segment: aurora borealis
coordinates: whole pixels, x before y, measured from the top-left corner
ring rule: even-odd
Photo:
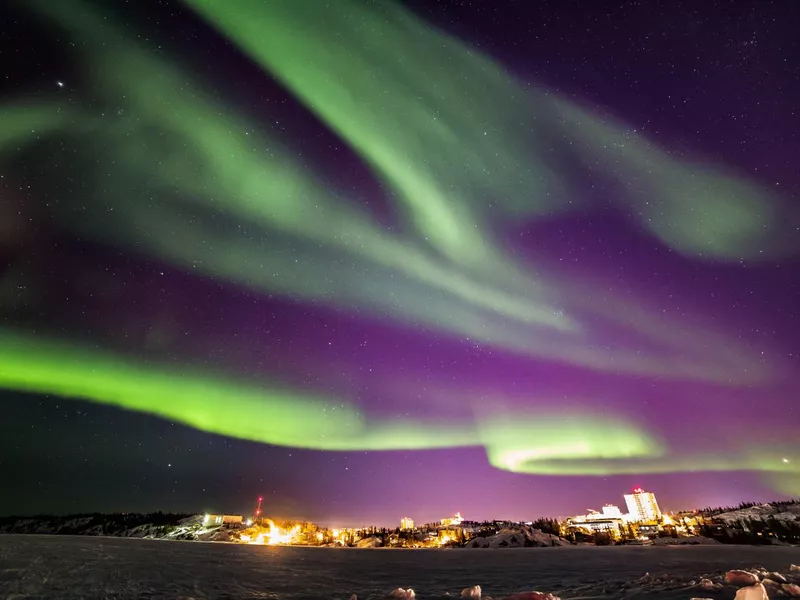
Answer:
[[[0,108],[0,167],[4,187],[0,213],[0,381],[2,404],[12,407],[0,468],[22,480],[19,497],[0,510],[47,509],[39,477],[22,476],[13,463],[66,472],[104,471],[112,499],[84,509],[107,508],[134,491],[149,508],[245,510],[250,497],[264,492],[278,510],[320,520],[351,521],[361,514],[385,522],[416,507],[432,519],[441,511],[557,514],[612,500],[633,483],[670,487],[666,500],[682,506],[800,493],[797,322],[800,240],[797,170],[790,165],[792,140],[769,138],[788,103],[757,109],[753,85],[742,81],[739,95],[753,102],[748,129],[713,126],[689,141],[678,115],[649,114],[647,103],[627,114],[641,88],[677,94],[676,81],[651,82],[616,99],[614,87],[558,82],[558,69],[538,78],[529,70],[555,59],[511,53],[496,31],[493,51],[447,26],[449,20],[423,2],[187,0],[148,10],[71,0],[36,0],[12,8],[21,36],[40,35],[46,49],[19,50],[47,65],[34,72],[22,65]],[[730,108],[711,86],[695,85],[692,93],[710,105],[688,120],[693,128]],[[781,150],[740,156],[719,140],[727,135]],[[50,492],[84,504],[87,498],[54,478]],[[211,483],[202,473],[212,463],[236,484]],[[396,486],[432,479],[438,480],[435,494]],[[458,23],[480,35],[482,19],[470,12]],[[51,422],[62,410],[82,417],[61,427]],[[747,57],[747,49],[719,44],[720,51]],[[462,499],[469,486],[498,490]],[[560,496],[531,501],[544,489],[561,490]],[[596,57],[595,70],[618,68]]]

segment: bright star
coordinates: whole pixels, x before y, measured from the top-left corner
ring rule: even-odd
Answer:
[[[59,88],[63,88],[64,87],[64,83],[61,81],[56,81],[57,85]]]
[[[789,459],[784,457],[783,459],[782,457],[782,462],[784,463],[788,463],[790,462]]]

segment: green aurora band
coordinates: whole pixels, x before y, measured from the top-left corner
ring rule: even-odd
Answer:
[[[703,328],[658,318],[624,294],[561,281],[540,272],[534,276],[489,240],[491,225],[475,220],[481,204],[473,189],[480,183],[487,195],[497,180],[503,199],[491,203],[492,215],[511,216],[530,204],[530,196],[550,198],[550,190],[525,179],[508,189],[502,187],[531,171],[520,161],[527,139],[520,139],[512,123],[492,126],[498,141],[487,145],[483,136],[472,145],[459,142],[456,126],[464,125],[466,140],[471,140],[469,113],[489,122],[500,114],[530,114],[533,101],[495,66],[481,58],[478,73],[490,78],[480,89],[503,85],[497,97],[520,96],[499,112],[492,95],[476,106],[455,99],[473,97],[452,84],[453,114],[448,136],[425,137],[428,114],[410,90],[396,92],[409,106],[398,114],[421,113],[427,117],[396,126],[389,110],[383,130],[379,118],[370,130],[378,147],[387,138],[402,149],[396,158],[408,160],[406,179],[387,178],[404,199],[414,190],[449,213],[466,247],[481,250],[458,259],[454,240],[435,237],[433,220],[413,235],[390,234],[364,211],[330,191],[277,140],[258,135],[253,125],[232,115],[190,83],[190,78],[144,51],[106,20],[70,1],[38,5],[79,40],[100,95],[105,93],[111,106],[123,105],[123,116],[107,113],[73,117],[69,123],[69,147],[81,148],[98,180],[84,192],[85,207],[54,206],[57,221],[81,235],[153,254],[194,272],[305,301],[321,302],[348,309],[356,306],[378,317],[410,322],[515,352],[605,371],[656,375],[726,383],[751,383],[771,376],[742,345]],[[598,323],[642,337],[634,350],[594,343]],[[474,161],[485,162],[498,154],[521,175],[483,170],[474,182]],[[428,156],[456,157],[457,172],[440,165],[445,186],[440,189]],[[440,46],[470,62],[473,53],[441,36]],[[247,20],[273,22],[286,6],[270,4],[270,19],[257,10]],[[220,227],[220,214],[261,236],[243,237],[238,229]],[[373,146],[354,141],[357,150],[374,166]],[[332,91],[315,106],[337,105]],[[550,99],[546,115],[567,104]],[[542,164],[541,173],[550,172],[541,157],[530,156],[531,164]],[[337,69],[350,77],[353,71],[346,60]],[[369,114],[362,105],[352,129]],[[461,76],[441,73],[438,85]],[[291,3],[302,15],[307,3]],[[411,228],[423,221],[419,215],[412,218]],[[506,204],[517,199],[518,206],[512,212]],[[591,323],[576,314],[591,314]],[[418,23],[419,34],[431,35]],[[304,55],[290,53],[296,63]],[[422,130],[411,135],[416,122]],[[404,71],[392,75],[403,81]]]
[[[215,0],[184,0],[297,95],[307,107],[353,146],[387,184],[395,190],[425,240],[450,259],[463,265],[490,264],[497,258],[476,217],[481,216],[547,215],[567,208],[579,196],[562,174],[565,168],[578,165],[617,186],[620,203],[666,244],[688,255],[724,260],[771,258],[798,250],[796,236],[788,237],[789,245],[772,247],[784,238],[774,236],[789,206],[770,193],[717,168],[702,169],[676,159],[628,127],[596,116],[546,90],[528,90],[493,62],[454,39],[429,27],[394,2],[368,3],[352,0],[323,4],[310,0],[240,0],[232,3]],[[575,148],[576,156],[569,156],[565,148]]]
[[[746,447],[733,454],[675,457],[666,453],[662,444],[620,415],[592,414],[591,409],[558,412],[551,409],[520,413],[497,409],[472,424],[407,420],[368,420],[356,409],[335,398],[323,398],[284,389],[268,389],[185,370],[170,370],[53,340],[37,339],[5,329],[0,338],[0,387],[88,400],[154,415],[215,434],[282,446],[336,451],[436,449],[483,445],[492,466],[519,473],[558,475],[606,475],[624,473],[653,473],[695,470],[758,470],[777,473],[799,473],[800,453],[787,454],[779,448]],[[230,418],[239,414],[250,415],[246,420]]]
[[[91,68],[92,85],[110,110],[59,104],[11,104],[0,111],[0,160],[48,136],[64,139],[85,158],[96,178],[86,189],[81,210],[62,204],[52,208],[56,222],[74,233],[171,262],[191,272],[303,301],[357,309],[522,354],[599,370],[731,384],[760,382],[772,375],[741,345],[706,328],[655,318],[645,305],[617,292],[562,280],[518,263],[491,236],[495,227],[571,210],[579,192],[562,173],[577,169],[619,191],[617,202],[661,241],[687,256],[723,260],[776,258],[795,249],[782,243],[781,226],[787,219],[781,199],[718,168],[701,169],[674,158],[641,135],[544,90],[527,89],[489,59],[418,20],[397,5],[338,0],[334,9],[312,0],[186,1],[297,96],[317,117],[350,144],[399,202],[398,213],[407,226],[392,235],[356,203],[326,186],[282,142],[216,102],[188,74],[138,46],[123,29],[77,0],[29,3],[80,42],[78,52]],[[411,422],[374,422],[339,400],[312,397],[292,390],[269,391],[228,379],[174,371],[7,330],[0,332],[0,387],[85,399],[158,415],[210,432],[274,444],[324,450],[413,449],[483,445],[493,466],[524,473],[583,474],[750,469],[793,472],[798,461],[779,449],[677,459],[659,442],[617,414],[605,417],[543,414],[476,417],[476,423],[457,427]],[[642,339],[636,349],[598,345],[598,322]],[[259,406],[265,417],[245,431],[225,427],[220,415]],[[62,178],[54,159],[49,174]],[[260,235],[241,236],[240,225]]]
[[[606,457],[611,458],[649,455],[659,451],[658,445],[621,420],[585,416],[549,415],[521,423],[518,414],[512,419],[486,418],[479,427],[392,420],[368,422],[359,411],[335,398],[316,397],[289,390],[269,389],[186,370],[170,370],[115,356],[109,353],[35,338],[4,329],[0,344],[0,382],[3,387],[89,400],[155,415],[216,434],[284,446],[325,450],[383,450],[464,447],[481,444],[499,451],[510,440],[538,439],[538,443],[526,444],[526,449],[540,452],[542,456]],[[614,433],[615,443],[593,444],[585,437],[592,429]],[[556,437],[561,441],[564,450],[552,455]],[[245,420],[230,418],[240,414],[251,415]],[[553,425],[559,423],[558,434]]]

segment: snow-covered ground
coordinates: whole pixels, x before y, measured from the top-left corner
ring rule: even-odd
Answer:
[[[125,522],[125,516],[107,515],[60,517],[45,517],[6,519],[0,527],[0,533],[13,533],[98,536],[195,541],[238,541],[239,531],[217,526],[208,527],[203,524],[203,515],[194,515],[163,524],[148,522],[136,525]],[[146,520],[147,515],[140,516]]]
[[[0,598],[75,600],[79,598],[199,600],[223,599],[240,600],[346,600],[356,593],[359,600],[383,600],[395,588],[413,588],[419,600],[459,597],[462,588],[480,584],[484,595],[498,599],[527,589],[551,592],[565,600],[575,598],[686,600],[694,597],[732,600],[739,585],[725,583],[725,573],[731,569],[778,572],[800,580],[800,571],[791,571],[789,564],[800,564],[800,549],[789,547],[705,546],[673,547],[565,547],[546,550],[533,548],[473,551],[468,549],[438,551],[306,548],[175,542],[159,540],[58,536],[0,535]],[[701,588],[702,578],[712,583]]]
[[[505,528],[500,530],[497,534],[486,537],[478,537],[466,544],[468,548],[499,548],[530,547],[543,547],[566,546],[570,544],[568,541],[553,534],[544,533],[537,529],[533,529],[529,527],[524,527],[520,528]]]

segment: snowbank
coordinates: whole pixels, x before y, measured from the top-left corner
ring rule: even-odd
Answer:
[[[507,528],[500,530],[497,534],[486,537],[478,537],[470,541],[466,546],[470,548],[541,547],[566,546],[571,544],[563,538],[552,534],[544,533],[540,530],[526,527],[520,528]]]

